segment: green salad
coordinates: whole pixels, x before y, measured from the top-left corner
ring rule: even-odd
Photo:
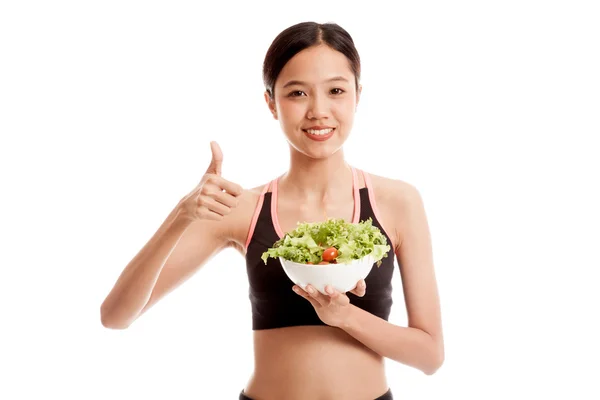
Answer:
[[[331,218],[324,222],[299,223],[296,229],[287,233],[270,248],[262,254],[262,259],[266,264],[269,257],[286,259],[297,263],[312,264],[347,263],[371,254],[379,267],[383,258],[388,256],[390,248],[385,237],[377,227],[372,225],[372,218],[355,224],[347,222],[343,219]]]

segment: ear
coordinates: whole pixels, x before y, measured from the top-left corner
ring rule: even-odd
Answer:
[[[362,91],[362,86],[363,85],[359,84],[358,89],[356,93],[356,106],[358,106],[360,99],[360,98]]]
[[[272,100],[267,90],[264,93],[264,97],[268,107],[272,114],[275,120],[278,120],[277,113],[275,102],[276,101]]]

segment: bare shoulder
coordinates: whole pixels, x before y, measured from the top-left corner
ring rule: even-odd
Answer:
[[[384,200],[390,200],[395,202],[405,200],[411,196],[415,196],[418,192],[417,188],[409,182],[403,180],[390,178],[369,173],[375,191],[378,197]]]
[[[378,210],[382,221],[380,221],[393,241],[395,251],[398,250],[402,241],[403,232],[407,218],[407,214],[410,210],[420,206],[422,202],[421,196],[418,189],[412,184],[403,180],[391,178],[369,173]]]
[[[269,183],[243,190],[242,194],[238,197],[239,203],[224,220],[227,226],[229,245],[244,254],[245,250],[245,244],[254,213],[262,192]]]

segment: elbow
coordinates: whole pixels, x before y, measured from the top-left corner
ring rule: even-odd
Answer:
[[[115,318],[111,316],[111,314],[107,312],[101,306],[100,317],[102,326],[108,329],[118,330],[122,330],[127,329],[130,325],[130,323],[126,323]]]
[[[108,329],[119,330],[123,330],[128,328],[130,326],[127,324],[119,324],[102,319],[101,322],[103,326],[104,327]]]
[[[443,358],[436,360],[436,362],[431,364],[429,367],[424,369],[423,371],[426,375],[430,376],[436,373],[442,365],[444,361],[443,356],[441,357]]]
[[[443,344],[435,345],[435,349],[432,354],[429,358],[430,361],[428,366],[422,370],[426,375],[431,376],[439,370],[443,364],[445,359]]]
[[[428,357],[429,361],[427,367],[423,368],[423,372],[426,375],[432,375],[436,373],[438,369],[440,369],[444,363],[444,357],[445,359],[444,350],[444,345],[443,341],[434,339],[430,348],[431,350]]]

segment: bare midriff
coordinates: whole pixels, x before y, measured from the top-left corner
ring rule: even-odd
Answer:
[[[328,326],[298,326],[254,331],[254,371],[244,391],[247,397],[264,400],[277,399],[299,400],[304,399],[375,399],[385,393],[388,389],[383,358],[346,333],[341,329]]]

